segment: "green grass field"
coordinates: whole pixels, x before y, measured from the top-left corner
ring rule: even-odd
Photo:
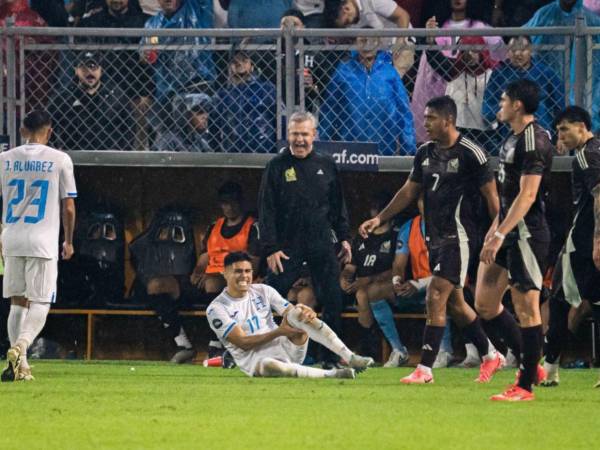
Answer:
[[[401,449],[476,449],[512,448],[517,449],[597,449],[600,433],[600,389],[592,389],[599,372],[590,370],[562,370],[562,385],[557,388],[537,388],[537,401],[520,404],[501,404],[489,401],[489,396],[502,390],[514,377],[513,370],[501,372],[489,385],[474,384],[476,370],[448,369],[436,371],[436,385],[402,386],[397,381],[412,369],[372,369],[355,380],[250,379],[237,370],[138,362],[98,363],[34,361],[34,372],[37,378],[34,382],[7,383],[0,385],[2,416],[0,420],[0,449],[85,449],[89,448],[154,449],[195,448],[218,449]]]

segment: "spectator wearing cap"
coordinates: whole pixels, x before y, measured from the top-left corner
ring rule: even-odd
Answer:
[[[214,69],[211,52],[203,48],[210,43],[210,38],[197,36],[171,37],[162,36],[158,37],[143,38],[142,43],[150,45],[156,44],[165,45],[192,45],[193,49],[185,50],[174,49],[155,51],[150,49],[143,52],[143,56],[149,63],[154,65],[155,94],[157,101],[161,102],[164,96],[172,92],[181,94],[192,92],[206,92],[209,84],[214,80]],[[213,7],[212,0],[159,0],[160,12],[146,21],[145,28],[150,29],[204,29],[213,27]]]
[[[104,82],[102,62],[98,54],[90,51],[85,51],[76,56],[74,71],[75,78],[70,85],[60,91],[51,99],[48,108],[53,120],[54,138],[54,146],[64,150],[130,150],[132,145],[132,120],[127,100],[123,91],[108,82]]]
[[[210,152],[215,150],[215,144],[209,127],[212,101],[211,97],[203,93],[173,96],[171,103],[171,113],[166,115],[161,121],[158,134],[151,150],[160,151]]]
[[[254,153],[267,153],[274,150],[276,137],[276,86],[269,81],[260,79],[254,74],[254,64],[249,54],[242,50],[238,49],[232,51],[228,68],[229,76],[227,84],[216,93],[214,101],[214,118],[218,132],[218,140],[222,146],[222,151],[229,152]]]
[[[353,52],[350,61],[340,63],[326,89],[320,115],[320,124],[319,133],[322,140],[361,142],[373,142],[378,144],[380,155],[409,155],[414,154],[416,147],[412,116],[408,94],[400,76],[392,64],[392,59],[389,53],[379,50],[381,43],[378,38],[357,37],[356,42],[359,51]]]
[[[145,117],[150,105],[150,97],[154,88],[152,78],[152,71],[153,67],[140,58],[139,52],[135,50],[121,50],[103,52],[104,77],[123,90],[130,101],[136,119],[135,140],[135,148],[140,150],[148,148],[147,126]],[[138,0],[104,0],[103,8],[100,12],[80,20],[77,26],[88,28],[143,28],[146,21],[150,16],[143,13]],[[93,36],[81,38],[82,41],[106,44],[135,44],[139,41],[139,37],[114,36]]]

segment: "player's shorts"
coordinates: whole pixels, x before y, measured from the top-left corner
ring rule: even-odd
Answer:
[[[17,296],[24,296],[30,301],[46,303],[54,303],[56,300],[56,291],[58,268],[57,260],[44,258],[8,256],[3,259],[5,265],[3,283],[3,296],[6,298]]]
[[[429,248],[429,262],[432,269],[432,274],[439,277],[447,280],[457,287],[463,287],[465,283],[469,266],[469,262],[471,253],[471,243],[463,241],[459,241],[446,244],[436,248]]]
[[[509,284],[520,291],[525,292],[532,290],[536,290],[541,291],[543,284],[543,276],[547,267],[547,261],[549,250],[549,243],[531,238],[505,242],[496,255],[496,264],[508,271]]]
[[[269,345],[252,352],[252,356],[248,365],[250,370],[246,371],[251,377],[255,374],[259,362],[265,358],[272,358],[282,362],[291,363],[302,364],[306,356],[309,339],[302,345],[296,345],[285,336],[281,336],[271,341],[270,345]]]
[[[596,268],[592,259],[576,251],[568,252],[563,248],[558,258],[553,277],[553,291],[555,292],[559,289],[563,290],[564,297],[567,302],[574,306],[578,306],[583,299],[587,300],[594,303],[600,302],[600,271]]]

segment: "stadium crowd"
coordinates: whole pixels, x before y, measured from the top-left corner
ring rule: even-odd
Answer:
[[[40,106],[51,110],[56,129],[52,144],[64,150],[133,150],[261,153],[276,152],[277,117],[297,108],[302,96],[305,107],[318,117],[320,140],[377,143],[380,155],[410,155],[427,139],[423,124],[424,104],[432,97],[447,94],[458,103],[458,129],[493,155],[506,127],[499,125],[494,112],[502,89],[511,81],[525,76],[539,83],[545,93],[538,120],[548,128],[552,117],[569,102],[573,103],[574,57],[569,68],[564,67],[563,37],[552,35],[534,36],[527,34],[510,38],[496,36],[437,37],[424,39],[332,38],[312,38],[307,41],[311,46],[324,46],[322,50],[306,49],[303,61],[297,60],[298,74],[294,105],[284,105],[285,66],[278,75],[274,50],[246,50],[251,44],[274,44],[266,38],[214,38],[195,36],[126,37],[122,36],[76,36],[76,44],[125,44],[139,49],[114,50],[28,51],[25,63],[25,93],[28,109]],[[404,28],[453,29],[502,27],[573,26],[577,15],[583,13],[588,26],[600,26],[597,1],[567,0],[514,2],[505,0],[272,0],[268,1],[202,0],[74,0],[70,1],[2,0],[0,11],[0,24],[12,16],[16,26],[69,26],[83,28],[209,29],[221,27],[242,28]],[[594,130],[600,126],[598,94],[600,86],[594,79],[592,97]],[[62,42],[48,37],[31,37],[41,42]],[[557,50],[536,50],[539,45],[557,46]],[[415,44],[426,45],[428,49],[415,51]]]

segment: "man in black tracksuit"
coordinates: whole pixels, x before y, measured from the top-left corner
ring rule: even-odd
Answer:
[[[338,256],[344,264],[351,261],[351,247],[349,243],[349,222],[338,171],[332,158],[314,151],[312,144],[316,135],[316,119],[309,113],[295,113],[289,118],[288,135],[289,146],[267,164],[262,180],[259,195],[259,218],[260,238],[270,271],[265,281],[285,297],[293,284],[300,277],[303,262],[307,263],[317,298],[323,309],[323,320],[339,335],[341,328],[342,296],[339,284],[339,262],[336,256],[333,243],[335,239],[341,243],[341,250]]]

